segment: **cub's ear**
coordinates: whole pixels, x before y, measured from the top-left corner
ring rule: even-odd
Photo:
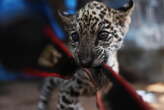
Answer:
[[[128,0],[130,1],[123,6],[119,8],[113,10],[115,11],[114,17],[115,23],[116,21],[119,25],[123,26],[128,25],[131,23],[131,15],[133,11],[135,5],[134,4],[133,0]]]
[[[133,0],[129,0],[129,2],[125,4],[121,7],[116,9],[116,10],[120,12],[122,16],[130,16],[131,15],[135,5],[134,6],[134,1]]]
[[[62,22],[66,25],[70,25],[73,20],[74,16],[73,14],[69,14],[66,12],[58,10],[58,14],[61,19]]]

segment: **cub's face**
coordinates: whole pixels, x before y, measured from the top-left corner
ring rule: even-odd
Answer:
[[[133,1],[129,1],[129,3],[125,6],[120,8],[116,10],[116,9],[109,8],[104,4],[100,2],[92,1],[87,4],[74,15],[65,15],[60,13],[60,15],[66,27],[66,31],[68,32],[71,46],[72,47],[71,49],[77,63],[82,66],[87,67],[93,66],[92,67],[98,66],[103,63],[105,63],[112,53],[116,51],[120,48],[124,38],[128,30],[131,19],[130,17],[133,9]]]

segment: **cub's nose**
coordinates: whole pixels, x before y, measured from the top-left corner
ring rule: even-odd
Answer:
[[[92,59],[88,57],[87,58],[81,57],[79,55],[79,62],[82,67],[90,67],[92,64]]]

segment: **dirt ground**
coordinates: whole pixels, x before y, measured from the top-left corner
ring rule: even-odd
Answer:
[[[30,81],[27,82],[23,81],[25,82],[20,81],[22,82],[14,82],[4,83],[0,83],[0,110],[36,110],[37,101],[38,101],[39,92],[39,88],[40,84],[37,82]],[[156,109],[154,110],[164,110],[164,91],[156,91],[157,89],[154,90],[150,87],[145,86],[142,84],[138,85],[135,87],[142,89],[149,89],[149,90],[154,92],[157,96],[157,101],[152,104]],[[90,97],[92,98],[81,98],[81,101],[84,106],[85,106],[86,110],[97,110],[96,108],[95,101],[95,97]],[[56,92],[54,92],[54,95],[51,102],[50,110],[57,110],[55,109],[56,103]]]
[[[39,89],[40,83],[36,82],[12,82],[8,83],[4,83],[2,85],[0,82],[0,110],[37,110],[36,107],[38,101],[39,93]],[[90,108],[97,110],[96,108],[95,101],[95,97],[92,97],[88,98],[81,98],[81,101],[84,107],[88,109],[86,110],[91,110]],[[55,91],[50,106],[50,110],[57,110],[55,109],[56,103],[56,98],[58,98]]]

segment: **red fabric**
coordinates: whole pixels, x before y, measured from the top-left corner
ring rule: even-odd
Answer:
[[[44,31],[47,36],[48,37],[49,37],[54,44],[58,46],[59,46],[59,48],[63,50],[65,53],[66,54],[68,55],[66,56],[72,57],[72,55],[70,51],[69,51],[65,45],[63,45],[63,42],[56,37],[53,32],[51,28],[50,27],[46,27],[44,30]]]
[[[61,75],[57,73],[53,73],[42,71],[35,69],[29,68],[27,68],[23,70],[24,73],[28,75],[40,77],[56,77],[64,79],[69,79],[69,77],[66,77]]]
[[[96,94],[96,102],[97,106],[99,109],[100,110],[106,110],[105,106],[103,102],[101,94],[98,92]]]
[[[134,100],[138,105],[139,107],[140,105],[141,110],[153,110],[153,108],[152,108],[145,102],[143,100],[136,92],[136,90],[124,79],[118,74],[112,70],[112,68],[105,64],[102,66],[109,71],[112,75],[112,76],[118,83],[119,84],[124,87],[124,88],[131,97],[131,98],[135,99]]]

